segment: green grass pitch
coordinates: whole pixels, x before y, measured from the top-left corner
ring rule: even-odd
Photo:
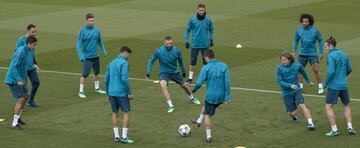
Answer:
[[[158,84],[139,80],[130,80],[134,91],[135,99],[132,103],[131,123],[129,135],[136,142],[132,145],[120,145],[113,142],[113,137],[110,108],[104,97],[93,93],[91,76],[87,79],[85,90],[88,99],[81,99],[77,97],[79,78],[76,74],[81,72],[81,66],[75,50],[76,35],[85,22],[84,15],[88,12],[95,13],[96,23],[101,29],[103,39],[110,56],[106,58],[101,56],[102,74],[110,60],[116,57],[120,46],[127,45],[133,49],[133,54],[129,61],[131,69],[130,78],[144,78],[147,60],[152,52],[161,44],[164,36],[169,35],[173,37],[176,45],[181,48],[188,70],[189,58],[189,51],[184,48],[184,28],[190,16],[194,14],[198,0],[53,0],[0,0],[0,76],[1,81],[5,80],[6,68],[9,64],[17,39],[24,34],[26,25],[30,23],[36,24],[39,31],[38,36],[39,40],[36,55],[40,68],[44,70],[66,72],[70,73],[58,73],[44,72],[40,73],[41,83],[37,98],[42,107],[38,109],[27,108],[23,116],[27,123],[25,131],[14,131],[10,129],[14,102],[8,88],[4,83],[0,83],[0,117],[8,120],[0,123],[0,148],[35,147],[67,148],[144,147],[167,147],[172,148],[197,147],[230,148],[240,145],[251,148],[278,147],[303,147],[354,148],[360,145],[359,136],[348,136],[346,132],[346,124],[340,104],[335,107],[340,136],[335,138],[330,138],[323,135],[330,130],[324,108],[324,98],[306,96],[305,101],[312,113],[317,128],[314,132],[306,130],[306,121],[301,114],[299,123],[292,123],[286,114],[280,94],[245,90],[236,88],[245,88],[274,91],[279,91],[275,78],[275,67],[280,62],[278,56],[282,51],[291,48],[295,29],[299,27],[298,18],[299,14],[305,12],[312,13],[315,17],[315,24],[320,30],[324,38],[334,35],[338,41],[338,47],[348,52],[352,60],[354,70],[349,78],[351,99],[360,99],[360,80],[356,75],[360,75],[359,24],[360,4],[355,0],[206,0],[208,13],[215,25],[215,48],[219,60],[229,63],[232,79],[232,103],[220,106],[213,120],[213,133],[214,143],[206,144],[204,127],[196,128],[190,124],[190,119],[197,117],[200,107],[186,101],[186,96],[175,84],[170,84],[170,92],[177,110],[170,114],[166,112],[167,107],[163,100]],[[360,102],[352,100],[353,126],[360,131]],[[184,123],[191,125],[193,131],[189,137],[180,137],[177,133],[177,128]],[[326,75],[326,61],[320,62],[322,77]],[[306,94],[316,94],[316,88],[305,87]],[[202,89],[196,95],[203,101],[206,89]],[[152,78],[156,80],[158,67],[155,66]],[[316,81],[311,69],[307,68],[312,80]],[[234,47],[239,43],[244,46],[240,50]]]

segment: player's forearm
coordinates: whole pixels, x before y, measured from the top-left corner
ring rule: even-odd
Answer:
[[[81,48],[82,48],[81,45],[81,43],[77,42],[77,47],[76,45],[77,51],[77,53],[80,60],[83,60],[84,58],[83,52]]]
[[[103,42],[101,38],[99,38],[99,44],[101,49],[104,56],[107,56],[108,54],[105,47]]]
[[[190,30],[186,29],[185,34],[185,43],[189,43]]]
[[[293,44],[292,52],[295,53],[296,53],[296,52],[298,45],[298,41],[294,41]]]
[[[287,83],[283,81],[278,81],[278,84],[282,87],[291,88],[292,83],[291,85],[291,83]]]
[[[214,30],[212,28],[210,31],[210,40],[214,40]]]
[[[195,85],[192,90],[193,93],[195,93],[201,86],[202,85],[196,84]]]
[[[21,77],[20,70],[18,68],[14,68],[12,73],[15,75],[16,81],[23,81],[25,80]]]
[[[231,99],[230,92],[230,84],[226,84],[226,90],[225,88],[226,92],[225,95],[226,93],[226,97],[225,100],[228,101]]]
[[[33,62],[36,66],[37,64],[37,62],[35,58],[35,54],[33,57]]]
[[[128,95],[131,95],[132,94],[132,90],[128,84]]]
[[[322,39],[320,40],[319,41],[319,48],[320,54],[323,54],[324,49],[324,45],[322,44],[324,44]]]
[[[328,75],[326,79],[324,84],[324,88],[326,88],[329,84],[330,81],[332,81],[333,77],[335,73],[336,72],[330,71],[328,71]]]

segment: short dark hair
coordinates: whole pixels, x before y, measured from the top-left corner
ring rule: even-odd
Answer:
[[[300,15],[300,19],[299,21],[300,23],[304,20],[302,19],[308,19],[309,20],[309,24],[310,26],[314,25],[314,17],[310,14],[304,13]]]
[[[32,30],[30,29],[35,28],[37,27],[33,24],[29,24],[27,27],[27,30]]]
[[[88,20],[90,18],[94,18],[94,14],[92,13],[87,13],[86,16],[86,20]]]
[[[37,38],[32,36],[29,36],[26,40],[26,44],[30,44],[28,43],[32,44],[36,42],[37,42]]]
[[[337,41],[336,43],[336,39],[332,36],[328,38],[325,42],[328,44],[333,45],[331,46],[336,47]]]
[[[209,49],[210,50],[206,50],[204,54],[204,57],[208,57],[210,59],[214,59],[215,58],[215,54],[213,50]]]
[[[168,41],[173,39],[172,38],[171,36],[167,36],[163,39]]]
[[[295,59],[292,53],[288,51],[285,51],[281,53],[280,58],[281,59],[283,57],[287,58],[292,64],[295,60]]]
[[[199,3],[197,7],[198,8],[206,8],[205,4],[203,3]]]
[[[127,46],[122,46],[120,49],[120,53],[129,52],[127,53],[132,53],[132,50]]]

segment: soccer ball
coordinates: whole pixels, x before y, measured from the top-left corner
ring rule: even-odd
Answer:
[[[186,124],[182,124],[182,126],[181,124],[178,130],[179,134],[184,137],[189,135],[190,134],[190,130],[191,130],[190,126]]]

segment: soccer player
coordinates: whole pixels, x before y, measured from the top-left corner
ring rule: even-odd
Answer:
[[[313,71],[317,79],[318,83],[318,94],[320,94],[324,93],[323,85],[322,82],[322,78],[319,71],[319,63],[323,58],[324,57],[323,52],[323,40],[321,34],[318,29],[314,26],[314,18],[312,15],[308,14],[301,14],[299,22],[303,25],[296,31],[292,51],[295,56],[299,41],[300,43],[300,50],[298,58],[298,60],[302,65],[305,69],[307,63],[310,63]],[[304,90],[303,89],[303,78],[300,74],[299,76],[300,82],[300,89]],[[317,48],[316,44],[318,41],[320,56],[318,56]]]
[[[348,90],[348,84],[347,77],[352,71],[352,66],[348,55],[344,52],[337,48],[336,47],[336,39],[333,37],[331,37],[325,41],[325,48],[328,53],[327,60],[327,64],[328,72],[327,77],[324,83],[324,88],[327,88],[326,103],[325,107],[328,119],[331,125],[331,131],[328,133],[326,133],[326,136],[338,136],[339,134],[336,124],[336,119],[335,114],[333,110],[333,106],[337,103],[339,97],[342,101],[344,114],[347,121],[348,129],[348,135],[355,135],[356,133],[355,129],[352,126],[352,115],[350,107],[350,100]]]
[[[278,84],[281,88],[282,90],[283,100],[288,114],[292,119],[294,121],[298,121],[298,117],[296,116],[296,112],[295,112],[298,107],[302,109],[304,115],[308,122],[307,128],[310,130],[314,130],[315,126],[312,120],[311,114],[308,108],[305,106],[304,101],[298,80],[298,74],[302,74],[306,81],[309,85],[313,85],[313,84],[308,78],[308,76],[303,67],[303,66],[296,62],[294,62],[294,56],[290,53],[292,52],[283,52],[280,56],[280,57],[282,64],[281,64],[277,66],[276,75],[276,79]]]
[[[153,63],[157,60],[159,60],[160,65],[160,69],[159,74],[160,84],[164,98],[168,105],[168,111],[169,113],[174,112],[175,108],[171,101],[169,92],[168,91],[168,81],[171,80],[179,84],[188,96],[188,99],[193,103],[199,105],[200,103],[192,94],[190,89],[188,85],[185,83],[184,78],[186,77],[186,73],[183,62],[182,56],[180,51],[177,47],[173,46],[173,40],[170,36],[166,36],[168,37],[165,37],[165,45],[160,46],[157,50],[153,53],[148,62],[148,66],[147,70],[146,79],[150,79],[149,78],[151,74],[152,68]],[[180,73],[177,68],[177,61],[182,71],[182,75],[181,77]]]
[[[37,40],[34,36],[29,36],[26,40],[26,46],[22,46],[17,49],[16,50],[12,57],[11,63],[8,70],[6,75],[5,82],[9,87],[13,95],[17,100],[16,104],[15,105],[15,112],[13,121],[11,127],[14,129],[19,130],[23,128],[18,124],[20,124],[25,125],[25,122],[19,120],[20,118],[21,111],[25,105],[29,96],[28,89],[27,91],[26,84],[26,74],[27,58],[28,54],[27,53],[32,51],[36,48],[37,44]]]
[[[84,92],[84,82],[90,73],[91,69],[93,69],[95,77],[94,76],[95,93],[103,94],[107,93],[99,88],[100,61],[98,53],[98,47],[99,45],[101,49],[104,56],[107,57],[107,52],[102,41],[99,28],[95,26],[95,23],[94,14],[90,13],[87,14],[86,15],[86,19],[87,23],[78,34],[77,45],[76,43],[77,52],[81,62],[83,63],[83,70],[82,75],[80,79],[80,87],[78,95],[81,98],[86,98],[86,96]]]
[[[115,142],[120,142],[125,144],[129,144],[135,142],[129,139],[127,135],[129,126],[130,110],[130,102],[133,98],[131,92],[131,88],[129,87],[128,76],[129,66],[127,61],[129,57],[132,52],[131,49],[124,45],[120,50],[120,55],[109,64],[107,70],[105,77],[105,84],[109,102],[110,102],[113,114],[112,120],[113,122],[113,129],[115,137]],[[123,121],[122,136],[120,140],[118,126],[118,116],[119,108],[123,114]]]
[[[36,108],[36,107],[40,107],[35,101],[35,96],[40,84],[40,81],[38,73],[40,70],[35,59],[35,55],[34,50],[32,50],[26,53],[28,54],[27,58],[27,62],[26,71],[28,77],[29,77],[32,87],[30,97],[27,103],[28,106]],[[16,44],[16,49],[17,49],[22,46],[26,46],[26,41],[29,36],[36,37],[37,31],[37,29],[35,25],[33,24],[29,24],[27,27],[27,33],[19,38]]]
[[[189,78],[186,82],[191,83],[193,78],[195,67],[197,63],[197,59],[199,52],[200,51],[201,51],[203,63],[205,66],[206,62],[204,56],[205,51],[207,50],[215,44],[213,43],[214,37],[214,27],[212,22],[209,16],[206,16],[206,9],[205,4],[201,3],[197,6],[197,14],[191,17],[186,27],[185,36],[185,46],[188,50],[190,48],[190,44],[189,40],[190,34],[190,32],[192,36],[191,47],[191,61],[189,74]]]
[[[205,118],[206,134],[206,140],[208,143],[212,143],[211,128],[211,123],[210,119],[215,113],[217,107],[225,102],[227,103],[231,101],[230,90],[230,74],[227,66],[225,63],[217,61],[215,58],[215,54],[213,50],[208,50],[204,53],[204,57],[206,61],[207,65],[203,66],[201,70],[197,81],[192,91],[194,93],[200,88],[206,80],[206,92],[205,103],[201,110],[200,117],[196,120],[191,120],[198,128],[201,124],[203,119]]]

